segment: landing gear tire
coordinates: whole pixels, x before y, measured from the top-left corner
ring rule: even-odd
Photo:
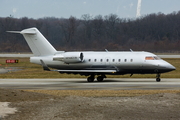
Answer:
[[[98,82],[102,82],[104,78],[105,77],[99,76],[98,75],[97,80]]]
[[[156,81],[159,82],[162,80],[160,78],[156,78]]]
[[[159,72],[156,76],[156,81],[159,82],[161,81]]]
[[[94,78],[90,77],[88,77],[87,80],[89,82],[94,82]]]

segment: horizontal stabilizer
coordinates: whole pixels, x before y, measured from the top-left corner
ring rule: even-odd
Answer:
[[[21,31],[20,33],[23,34],[32,34],[32,35],[37,33],[37,32],[35,28],[33,29],[26,29]]]
[[[5,32],[14,33],[21,33],[21,31],[7,31]]]
[[[26,30],[18,31],[6,31],[10,33],[14,33],[27,34],[36,34],[36,30],[34,29],[24,29]]]

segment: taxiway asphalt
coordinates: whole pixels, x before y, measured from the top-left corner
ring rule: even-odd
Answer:
[[[89,83],[85,80],[87,79],[66,79],[60,78],[62,79],[0,79],[0,88],[21,89],[37,89],[56,90],[89,90],[93,89],[114,90],[130,90],[137,89],[135,90],[148,89],[166,89],[171,90],[180,89],[180,79],[164,78],[162,78],[161,82],[157,82],[156,83],[155,78],[147,78],[149,79],[143,78],[108,78],[106,79],[102,82],[95,82]]]

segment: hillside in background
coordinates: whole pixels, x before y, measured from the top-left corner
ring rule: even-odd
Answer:
[[[81,50],[102,50],[106,49],[116,51],[133,49],[135,51],[165,52],[180,52],[180,11],[178,12],[174,12],[170,14],[166,15],[161,13],[155,14],[151,14],[141,17],[137,19],[127,19],[121,18],[114,14],[112,14],[105,16],[100,15],[93,17],[88,14],[82,15],[81,19],[78,19],[72,16],[68,19],[62,18],[58,18],[50,17],[38,19],[33,19],[25,17],[21,18],[5,17],[7,18],[0,18],[0,52],[30,52],[30,50],[22,35],[16,34],[12,34],[5,32],[7,31],[16,30],[20,31],[27,28],[34,27],[38,28],[42,33],[50,42],[57,50],[63,50],[67,51],[76,50],[76,51]]]

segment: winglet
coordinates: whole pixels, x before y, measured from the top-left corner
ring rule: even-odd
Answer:
[[[48,67],[44,62],[45,61],[41,60],[40,61],[42,65],[44,70],[49,71],[51,71]]]

